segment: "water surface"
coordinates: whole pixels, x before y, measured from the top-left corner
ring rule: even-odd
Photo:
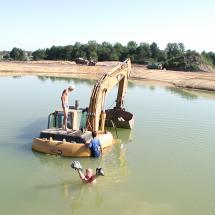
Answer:
[[[215,93],[210,93],[158,86],[145,83],[141,84],[130,83],[126,99],[126,108],[135,114],[135,126],[132,132],[128,130],[118,129],[118,135],[121,140],[99,159],[88,158],[84,159],[78,159],[84,167],[92,167],[103,166],[106,176],[98,179],[96,185],[82,185],[76,173],[70,167],[71,158],[64,158],[32,152],[31,147],[32,138],[38,136],[40,130],[46,128],[48,114],[60,106],[60,96],[63,89],[71,84],[76,86],[76,91],[70,96],[70,102],[74,103],[75,98],[79,100],[80,106],[84,107],[88,106],[91,90],[95,81],[79,79],[64,79],[37,77],[2,77],[0,81],[0,90],[1,106],[0,117],[1,121],[0,128],[0,167],[1,171],[0,184],[0,199],[1,205],[0,214],[35,215],[44,214],[48,215],[59,214],[113,214],[182,215],[196,215],[215,214],[215,173],[214,169],[215,163],[215,135],[214,131],[215,113]],[[116,88],[107,97],[107,107],[111,107],[116,97]]]

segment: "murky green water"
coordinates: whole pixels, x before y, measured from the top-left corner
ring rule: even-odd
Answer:
[[[126,104],[129,111],[135,113],[135,127],[131,133],[127,130],[118,130],[118,134],[122,141],[114,146],[109,152],[99,159],[78,159],[84,167],[92,167],[103,166],[106,176],[98,179],[97,185],[83,185],[76,174],[70,167],[71,158],[64,158],[36,153],[31,150],[31,139],[38,135],[40,130],[47,128],[47,115],[60,105],[60,96],[62,89],[70,84],[75,84],[77,89],[70,97],[70,102],[79,99],[81,107],[88,106],[90,93],[94,82],[83,80],[69,80],[32,77],[16,78],[0,78],[0,96],[1,100],[0,117],[0,200],[1,204],[0,214],[34,215],[73,214],[99,214],[128,215],[132,214],[161,215],[210,215],[215,214],[215,125],[215,94],[184,90],[173,88],[167,88],[146,84],[141,85],[130,84],[127,95]],[[107,107],[114,103],[116,88],[108,97]]]

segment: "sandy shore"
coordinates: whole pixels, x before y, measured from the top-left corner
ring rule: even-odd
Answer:
[[[32,61],[30,62],[0,62],[0,76],[12,76],[35,75],[57,77],[85,78],[92,79],[96,79],[103,73],[109,71],[115,67],[119,62],[100,62],[95,66],[91,66],[77,65],[73,62],[65,61]],[[170,84],[179,87],[206,90],[215,91],[215,73],[211,72],[182,72],[166,70],[149,70],[144,66],[132,65],[132,70],[130,79],[138,81],[144,80],[151,81],[158,81],[166,84]]]

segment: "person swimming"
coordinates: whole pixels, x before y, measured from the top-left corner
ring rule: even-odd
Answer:
[[[91,168],[87,168],[86,171],[85,176],[82,171],[83,171],[83,169],[81,165],[78,161],[73,161],[71,164],[71,168],[72,168],[77,171],[81,180],[85,183],[95,183],[98,176],[104,176],[104,172],[102,168],[96,168],[96,173],[94,174],[92,169]]]

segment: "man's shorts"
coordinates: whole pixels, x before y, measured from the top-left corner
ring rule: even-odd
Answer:
[[[64,106],[65,109],[69,109],[69,104],[67,103],[65,103]]]

